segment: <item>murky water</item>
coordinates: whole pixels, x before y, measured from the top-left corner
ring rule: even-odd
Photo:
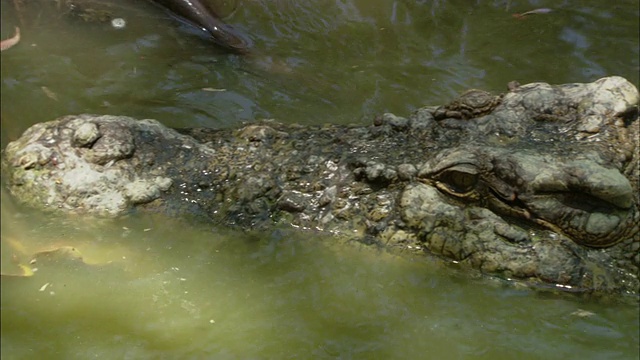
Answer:
[[[2,277],[2,356],[8,358],[240,358],[456,358],[467,357],[493,359],[531,358],[631,358],[637,353],[638,317],[636,305],[592,303],[569,296],[548,296],[486,279],[474,278],[448,265],[422,258],[399,257],[365,246],[281,229],[268,233],[242,233],[202,226],[186,229],[158,218],[132,219],[96,224],[61,218],[52,219],[35,216],[3,216],[3,255],[9,251],[27,261],[29,253],[72,245],[81,256],[38,257],[32,277]],[[26,229],[17,225],[34,221],[39,225],[37,229]],[[26,251],[10,247],[17,240]]]
[[[638,304],[590,302],[571,296],[546,295],[477,276],[432,259],[403,257],[342,240],[284,229],[255,234],[203,225],[188,226],[159,217],[135,217],[113,221],[54,217],[18,207],[2,192],[2,272],[2,302],[1,358],[370,358],[586,358],[631,359],[640,357]],[[156,118],[171,126],[227,127],[260,117],[274,117],[283,122],[368,124],[375,113],[392,110],[402,116],[422,105],[443,103],[470,86],[501,92],[509,81],[586,82],[608,75],[620,75],[639,83],[638,1],[599,2],[539,1],[431,1],[353,0],[335,1],[249,0],[223,3],[227,21],[251,36],[256,53],[248,59],[218,51],[194,29],[177,23],[144,1],[114,0],[116,12],[128,22],[124,30],[59,15],[53,1],[27,2],[21,24],[11,1],[2,0],[2,39],[12,35],[14,25],[22,26],[22,43],[2,54],[2,148],[30,125],[71,113],[101,113]],[[518,20],[510,14],[544,7],[555,11]]]

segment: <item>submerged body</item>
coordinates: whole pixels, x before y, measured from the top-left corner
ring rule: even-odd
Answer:
[[[205,31],[210,34],[215,42],[219,45],[229,50],[240,53],[247,53],[251,45],[248,39],[247,39],[231,26],[223,22],[219,16],[205,2],[198,0],[150,0],[153,2],[169,10],[173,13]]]

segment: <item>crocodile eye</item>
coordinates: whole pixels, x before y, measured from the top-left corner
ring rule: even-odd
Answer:
[[[473,165],[467,164],[462,164],[447,169],[443,171],[437,176],[437,180],[445,184],[451,192],[462,194],[471,192],[475,187],[478,181],[478,174],[477,170]]]

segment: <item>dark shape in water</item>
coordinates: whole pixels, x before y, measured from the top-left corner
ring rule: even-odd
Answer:
[[[250,41],[231,26],[223,22],[219,16],[204,2],[197,0],[150,0],[153,2],[169,10],[179,17],[209,33],[217,44],[231,51],[243,54],[248,53],[251,45]]]

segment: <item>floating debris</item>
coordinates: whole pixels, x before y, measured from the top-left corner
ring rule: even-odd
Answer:
[[[53,100],[58,101],[58,98],[56,94],[45,86],[41,86],[41,88],[47,97]]]
[[[0,43],[0,51],[3,51],[8,49],[12,47],[17,44],[20,40],[20,31],[19,27],[15,27],[15,35],[12,37],[8,39],[2,40]]]
[[[581,309],[577,309],[577,310],[571,313],[570,315],[571,315],[579,317],[590,317],[596,314],[593,312]]]
[[[126,21],[122,18],[115,18],[111,20],[111,24],[113,28],[118,29],[122,29],[126,27]]]
[[[41,287],[40,287],[39,291],[41,292],[45,291],[50,284],[48,281],[47,283],[46,283]]]
[[[512,14],[513,17],[518,19],[522,19],[527,16],[537,14],[546,14],[552,12],[553,10],[549,8],[539,8],[533,10],[522,13],[516,13]]]

